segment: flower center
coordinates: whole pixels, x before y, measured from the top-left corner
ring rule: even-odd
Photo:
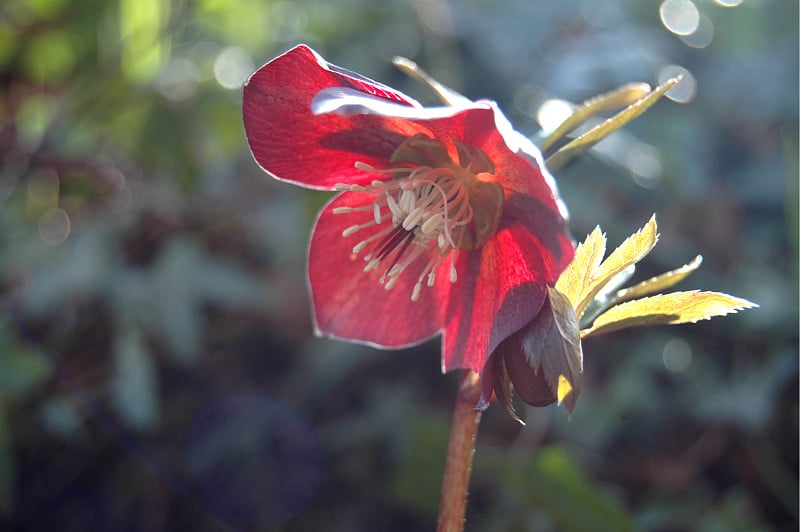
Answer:
[[[373,180],[369,186],[353,185],[337,185],[335,190],[372,193],[376,197],[370,205],[334,208],[334,215],[371,210],[374,217],[367,222],[348,227],[342,234],[345,239],[365,229],[376,228],[372,234],[355,245],[352,250],[354,257],[365,251],[365,273],[382,267],[383,272],[379,280],[389,291],[412,263],[424,256],[427,260],[412,290],[411,301],[419,300],[423,284],[431,287],[435,284],[437,271],[444,260],[449,260],[449,281],[454,284],[457,280],[456,259],[460,250],[470,251],[484,245],[496,231],[501,217],[504,194],[502,187],[495,180],[493,164],[483,152],[458,142],[454,144],[460,164],[455,163],[442,142],[417,134],[399,146],[390,160],[412,166],[378,169],[362,163],[355,163],[360,170],[389,175],[388,180]]]

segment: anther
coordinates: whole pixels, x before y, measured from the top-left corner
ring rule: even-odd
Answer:
[[[343,229],[342,236],[344,237],[348,237],[354,234],[359,231],[363,227],[360,225],[356,225],[348,227],[344,231]]]
[[[414,286],[412,291],[411,300],[415,302],[419,300],[420,295],[421,291],[421,283],[417,282]]]
[[[418,223],[423,217],[425,213],[425,209],[422,207],[417,207],[407,215],[403,221],[402,225],[405,230],[409,231],[416,227]]]
[[[428,218],[421,226],[422,233],[427,234],[434,234],[438,230],[440,225],[443,221],[443,217],[440,213],[436,213]]]

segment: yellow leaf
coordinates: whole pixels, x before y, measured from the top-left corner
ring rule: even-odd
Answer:
[[[576,249],[573,260],[562,273],[557,281],[555,288],[567,298],[574,308],[576,308],[583,290],[587,287],[600,264],[605,253],[606,245],[606,237],[597,226]]]
[[[698,269],[702,262],[702,256],[698,255],[689,263],[678,268],[643,281],[631,287],[619,290],[614,300],[614,304],[633,299],[642,297],[653,293],[661,291],[674,285],[681,281]]]
[[[590,328],[580,332],[582,338],[630,327],[650,325],[691,323],[736,312],[743,309],[757,307],[755,303],[723,293],[700,291],[695,290],[658,295],[626,302],[613,307],[598,317]]]
[[[585,284],[575,306],[576,315],[580,320],[587,306],[607,283],[628,267],[638,262],[650,252],[658,240],[657,226],[654,214],[644,227],[629,237],[603,261],[592,276],[589,283]]]
[[[562,403],[567,395],[572,392],[573,388],[569,380],[565,375],[561,374],[558,378],[557,397],[557,401],[559,405]]]
[[[642,114],[654,104],[671,88],[678,83],[679,78],[672,78],[645,96],[629,106],[619,113],[563,146],[545,161],[546,166],[552,172],[561,167],[572,158],[588,149],[601,140]]]

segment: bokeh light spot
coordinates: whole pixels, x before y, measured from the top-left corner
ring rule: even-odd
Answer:
[[[710,45],[714,34],[714,29],[712,21],[705,13],[701,13],[697,29],[689,35],[681,36],[681,40],[690,47],[697,48],[704,48]]]
[[[69,215],[62,209],[57,207],[48,210],[38,219],[38,230],[40,238],[45,244],[52,245],[56,245],[60,244],[66,240],[70,233],[71,225]]]
[[[160,71],[156,79],[156,85],[160,93],[168,99],[176,102],[185,100],[193,96],[197,91],[200,76],[197,68],[193,61],[183,58],[174,58]]]
[[[674,77],[683,76],[677,84],[667,91],[666,96],[673,101],[680,103],[688,103],[696,96],[697,84],[696,80],[689,70],[679,65],[669,65],[661,69],[658,76],[659,85]]]
[[[662,23],[668,30],[677,35],[689,35],[695,32],[698,28],[700,17],[699,11],[695,4],[690,0],[664,0],[660,6],[659,12]]]
[[[663,177],[663,168],[658,156],[657,150],[653,147],[645,144],[641,144],[632,149],[627,152],[626,163],[632,174],[633,180],[640,186],[648,189],[656,187]]]
[[[237,46],[231,46],[221,51],[215,59],[213,68],[215,77],[219,84],[223,87],[230,90],[240,89],[250,74],[254,71],[255,67],[253,60],[246,50]]]
[[[742,4],[744,0],[713,0],[719,5],[725,7],[736,7]]]
[[[682,338],[677,337],[669,340],[665,343],[662,354],[663,363],[666,369],[672,372],[682,372],[688,369],[692,362],[692,353],[690,345]]]
[[[536,119],[544,133],[550,133],[559,127],[573,112],[572,105],[566,101],[558,99],[549,99],[540,106],[536,114]]]

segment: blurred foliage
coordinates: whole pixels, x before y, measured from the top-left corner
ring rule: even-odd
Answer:
[[[526,409],[524,430],[494,407],[485,414],[478,444],[467,526],[473,530],[615,529],[796,530],[798,521],[797,446],[797,249],[798,5],[778,0],[695,1],[703,35],[671,34],[655,0],[492,2],[481,0],[299,1],[257,0],[6,0],[0,4],[0,421],[0,528],[18,530],[428,530],[434,521],[455,375],[439,375],[438,342],[390,354],[311,338],[303,269],[307,230],[326,195],[288,188],[265,177],[249,157],[241,126],[240,85],[257,65],[298,42],[308,42],[333,62],[391,84],[427,102],[433,98],[391,66],[391,56],[405,55],[466,96],[496,98],[520,130],[537,134],[545,103],[555,98],[576,102],[631,81],[662,82],[679,67],[691,75],[679,103],[663,102],[558,173],[560,189],[571,211],[573,233],[578,241],[599,223],[614,245],[657,211],[663,238],[633,279],[638,281],[704,254],[704,267],[691,278],[696,287],[735,294],[761,304],[756,312],[682,328],[627,331],[586,341],[583,398],[569,421],[562,408]]]

